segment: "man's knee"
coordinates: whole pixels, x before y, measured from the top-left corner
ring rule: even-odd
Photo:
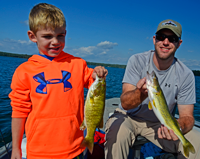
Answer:
[[[121,118],[113,117],[115,118],[111,118],[107,121],[106,126],[105,132],[106,134],[106,141],[112,143],[122,143],[120,144],[127,143],[127,141],[130,146],[132,144],[132,140],[134,140],[134,128],[132,124],[126,119],[122,117],[123,118],[119,117]]]

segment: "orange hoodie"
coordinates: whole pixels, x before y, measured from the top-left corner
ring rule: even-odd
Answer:
[[[12,118],[18,118],[27,117],[25,129],[27,140],[27,158],[29,159],[66,158],[64,159],[73,158],[82,153],[85,148],[80,148],[80,145],[84,137],[83,132],[79,128],[83,120],[84,104],[84,87],[87,88],[94,82],[93,78],[91,77],[93,69],[87,67],[86,63],[83,59],[61,52],[59,56],[55,58],[51,61],[39,55],[34,55],[26,62],[20,65],[16,70],[13,76],[11,87],[12,91],[9,95],[12,107]]]

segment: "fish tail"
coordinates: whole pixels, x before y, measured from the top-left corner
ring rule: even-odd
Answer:
[[[184,155],[188,158],[189,156],[189,152],[193,153],[194,155],[195,151],[195,150],[192,144],[191,144],[188,140],[187,143],[183,145],[183,146]]]
[[[86,136],[82,142],[81,145],[81,147],[87,147],[90,153],[92,154],[94,145],[94,138],[89,138]]]

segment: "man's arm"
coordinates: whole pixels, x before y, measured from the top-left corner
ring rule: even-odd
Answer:
[[[27,118],[12,118],[12,154],[11,159],[21,159],[21,143],[23,136],[24,130],[26,119]]]
[[[193,115],[194,105],[192,104],[190,105],[178,105],[179,116],[179,120],[178,118],[177,120],[181,128],[183,134],[189,133],[188,132],[193,129],[194,124],[194,120],[195,122]],[[171,140],[178,140],[178,138],[172,130],[168,130],[166,127],[162,126],[162,127],[158,129],[158,137],[161,138]]]
[[[121,104],[124,109],[127,110],[135,108],[145,100],[148,96],[147,90],[146,87],[146,82],[145,84],[146,79],[144,78],[140,80],[139,80],[137,84],[137,86],[135,86],[131,84],[127,83],[123,83],[122,90],[122,94],[120,98],[121,100]]]
[[[193,113],[194,109],[194,105],[192,104],[190,105],[178,105],[179,116],[179,120],[178,118],[177,120],[181,128],[183,134],[185,134],[189,132],[193,128],[195,120],[194,119]]]

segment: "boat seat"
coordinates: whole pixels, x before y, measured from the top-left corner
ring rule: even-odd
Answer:
[[[146,143],[151,142],[144,137],[140,135],[139,134],[136,138],[136,139],[133,146],[131,148],[133,151],[133,155],[134,157],[132,158],[136,159],[140,159],[140,154],[141,152],[140,151],[142,146]]]

